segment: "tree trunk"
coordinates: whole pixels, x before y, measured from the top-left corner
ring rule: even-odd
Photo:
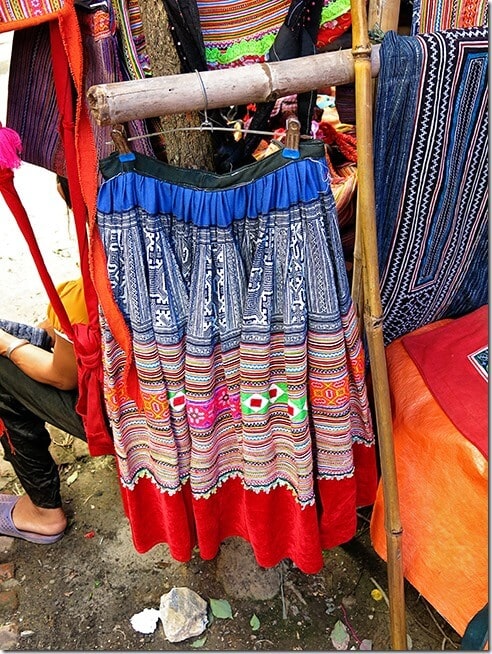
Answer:
[[[140,7],[146,41],[147,51],[150,61],[153,76],[161,76],[179,74],[181,70],[179,58],[171,35],[166,11],[160,0],[140,0]],[[178,131],[165,134],[167,160],[169,164],[187,168],[196,168],[213,170],[213,152],[211,139],[209,133],[197,131]],[[165,131],[179,128],[200,126],[201,122],[198,112],[188,112],[160,117],[161,130]]]

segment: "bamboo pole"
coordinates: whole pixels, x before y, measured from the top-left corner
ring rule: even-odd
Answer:
[[[373,121],[373,107],[370,55],[371,49],[367,29],[366,3],[362,0],[351,0],[355,83],[358,172],[358,190],[357,217],[360,254],[362,258],[362,275],[364,302],[364,321],[371,366],[384,499],[389,598],[390,628],[393,650],[407,650],[403,565],[401,546],[402,528],[400,519],[399,502],[393,441],[391,406],[382,327],[382,310],[379,285],[375,210],[372,125]]]
[[[341,50],[282,61],[257,64],[241,67],[240,75],[237,68],[173,75],[91,86],[87,93],[88,104],[95,119],[99,125],[121,124],[131,120],[150,118],[188,111],[219,108],[255,102],[265,102],[289,95],[313,90],[327,86],[351,83],[354,79],[354,60],[351,50]],[[379,71],[379,47],[374,47],[370,62],[371,76],[376,77]]]

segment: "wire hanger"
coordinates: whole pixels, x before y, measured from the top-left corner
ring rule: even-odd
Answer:
[[[198,126],[177,127],[147,134],[126,137],[125,131],[123,125],[115,125],[111,131],[111,134],[113,143],[120,154],[126,154],[131,152],[129,142],[136,140],[172,133],[183,131],[207,131],[240,132],[246,134],[254,134],[275,137],[277,133],[269,131],[256,130],[238,127],[237,122],[231,127],[224,127],[213,124],[208,115],[208,99],[205,86],[199,71],[194,69],[200,83],[204,101],[204,121]],[[287,158],[299,158],[300,124],[299,120],[294,117],[289,117],[286,122],[286,129],[285,146],[279,143],[283,149],[283,156]]]

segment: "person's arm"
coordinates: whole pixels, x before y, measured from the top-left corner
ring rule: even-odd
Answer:
[[[61,390],[71,390],[77,388],[77,366],[72,343],[55,333],[55,341],[52,353],[28,343],[14,349],[11,354],[10,360],[29,377],[39,382],[51,385]],[[10,346],[14,345],[21,340],[0,329],[0,355],[5,356]]]

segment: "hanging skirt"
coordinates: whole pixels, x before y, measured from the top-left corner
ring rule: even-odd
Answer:
[[[102,311],[105,383],[108,412],[113,428],[120,483],[136,549],[142,553],[158,543],[167,542],[174,559],[188,561],[196,544],[203,559],[214,558],[224,537],[241,536],[251,543],[258,563],[266,568],[290,557],[303,572],[316,572],[323,566],[322,550],[348,541],[356,531],[356,507],[373,502],[376,484],[374,441],[364,375],[364,355],[346,273],[323,145],[316,141],[302,144],[300,159],[285,159],[281,151],[227,175],[176,168],[138,154],[112,155],[100,164],[105,180],[99,191],[97,221],[106,254],[109,283],[130,340],[113,328]],[[129,366],[138,385],[129,385]]]

